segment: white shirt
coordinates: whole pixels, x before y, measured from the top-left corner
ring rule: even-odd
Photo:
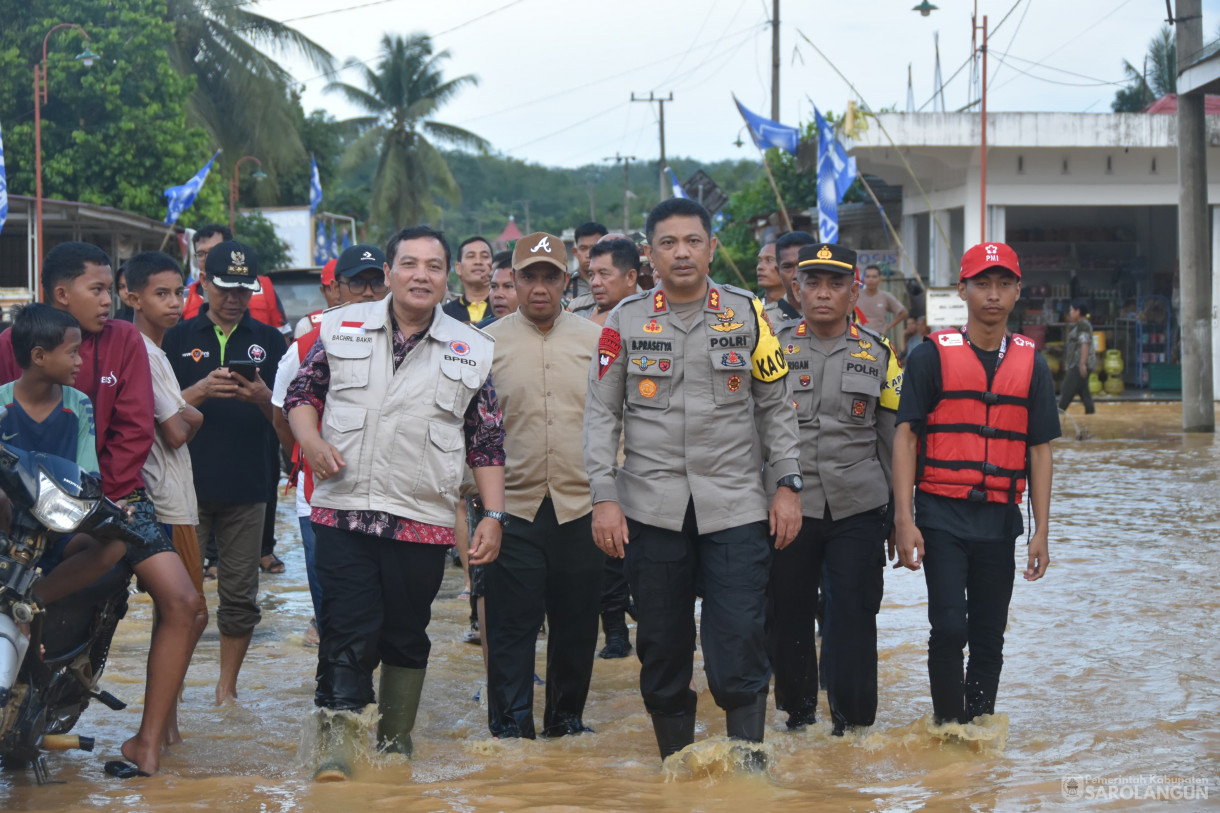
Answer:
[[[198,509],[189,450],[185,444],[175,449],[167,443],[163,431],[158,428],[154,437],[154,442],[142,471],[159,522],[172,525],[196,525],[198,521]],[[154,398],[155,421],[158,425],[182,412],[186,406],[173,371],[165,354],[149,337],[141,334],[148,354]]]

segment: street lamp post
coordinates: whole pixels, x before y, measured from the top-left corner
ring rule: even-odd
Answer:
[[[42,256],[44,252],[43,229],[43,196],[41,150],[41,105],[48,101],[47,80],[47,59],[48,43],[52,34],[61,29],[74,29],[80,32],[86,43],[85,50],[75,58],[84,64],[86,68],[90,68],[98,57],[89,47],[90,37],[83,27],[73,23],[61,23],[52,27],[45,36],[42,48],[42,60],[34,66],[35,128],[36,215],[35,278],[35,299],[40,298],[37,293],[37,279],[40,274]]]
[[[256,181],[260,181],[268,177],[261,169],[261,161],[256,157],[249,155],[244,155],[235,164],[230,185],[229,210],[229,226],[231,232],[235,232],[235,215],[238,196],[239,169],[244,162],[252,160],[258,167],[251,177]]]

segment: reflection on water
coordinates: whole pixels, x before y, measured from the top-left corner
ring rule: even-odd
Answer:
[[[880,701],[877,726],[836,739],[825,721],[791,735],[773,713],[768,733],[769,773],[761,777],[731,771],[722,716],[701,684],[698,744],[662,769],[636,687],[637,660],[597,661],[586,720],[598,733],[550,742],[487,740],[485,708],[472,698],[482,685],[480,649],[461,642],[469,606],[453,598],[461,588],[460,573],[451,568],[434,609],[432,658],[416,736],[416,760],[378,757],[347,785],[314,786],[298,758],[304,722],[311,711],[315,651],[301,646],[310,606],[290,498],[283,498],[279,530],[287,574],[263,577],[263,614],[239,686],[242,704],[217,710],[208,703],[217,675],[218,638],[213,625],[205,635],[189,673],[181,723],[186,741],[166,757],[159,777],[124,782],[103,776],[101,766],[138,725],[150,612],[148,598],[138,595],[120,628],[103,686],[133,704],[122,713],[90,707],[77,730],[97,737],[96,753],[58,753],[48,758],[58,784],[37,788],[27,772],[0,777],[0,806],[7,810],[173,809],[364,811],[582,810],[808,810],[820,803],[851,810],[1000,810],[1063,806],[1066,777],[1182,776],[1209,780],[1212,799],[1220,798],[1220,719],[1216,699],[1220,655],[1214,641],[1218,604],[1214,563],[1220,528],[1220,447],[1211,436],[1181,436],[1177,405],[1102,405],[1097,416],[1072,415],[1091,439],[1077,443],[1070,422],[1057,445],[1050,570],[1043,582],[1015,584],[996,719],[950,732],[931,726],[925,662],[927,627],[923,576],[889,569],[880,620]]]

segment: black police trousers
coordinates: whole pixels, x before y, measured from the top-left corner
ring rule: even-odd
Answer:
[[[315,705],[335,710],[358,710],[375,700],[371,675],[379,663],[413,669],[426,669],[431,644],[426,632],[433,602],[442,581],[448,547],[442,545],[422,544],[391,540],[314,523],[316,568],[322,592],[321,613],[318,618],[320,638]]]
[[[814,634],[819,582],[825,597],[822,643],[822,654],[830,712],[836,724],[863,726],[874,724],[877,705],[877,617],[883,593],[884,547],[888,526],[884,511],[868,511],[838,520],[831,519],[828,508],[822,519],[804,517],[800,531],[787,547],[775,551],[771,570],[770,593],[772,612],[769,642],[775,673],[776,708],[789,712],[790,722],[813,722],[818,700],[819,672]]]
[[[624,571],[623,559],[607,556],[603,567],[601,609],[602,614],[616,612],[623,613],[627,611],[630,604],[630,590]]]
[[[928,649],[928,666],[934,714],[938,722],[968,722],[981,714],[993,714],[1003,662],[1003,644],[1015,574],[1015,539],[969,539],[931,528],[921,528],[925,544],[923,566],[928,594],[928,614],[931,627]],[[963,683],[963,649],[969,646],[969,658]]]
[[[488,721],[492,736],[534,738],[533,700],[536,641],[545,616],[549,620],[543,736],[558,736],[583,731],[582,717],[590,683],[598,635],[602,571],[605,554],[593,543],[590,515],[559,525],[551,499],[545,498],[532,522],[510,514],[498,559],[484,567],[485,631],[488,648]]]
[[[756,522],[708,534],[698,532],[692,503],[688,505],[682,531],[666,530],[628,519],[629,541],[625,551],[625,570],[637,608],[637,652],[641,663],[640,686],[646,710],[652,715],[677,716],[695,713],[697,696],[690,688],[696,629],[694,615],[696,591],[702,596],[700,635],[709,687],[718,706],[727,711],[746,706],[768,693],[771,673],[766,647],[767,584],[772,554],[765,524]]]

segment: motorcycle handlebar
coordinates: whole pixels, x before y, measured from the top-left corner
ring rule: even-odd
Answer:
[[[108,498],[103,498],[97,509],[101,518],[88,533],[100,539],[117,539],[139,548],[147,547],[152,541],[147,535],[152,532],[144,523],[139,525],[133,524],[127,512]]]

